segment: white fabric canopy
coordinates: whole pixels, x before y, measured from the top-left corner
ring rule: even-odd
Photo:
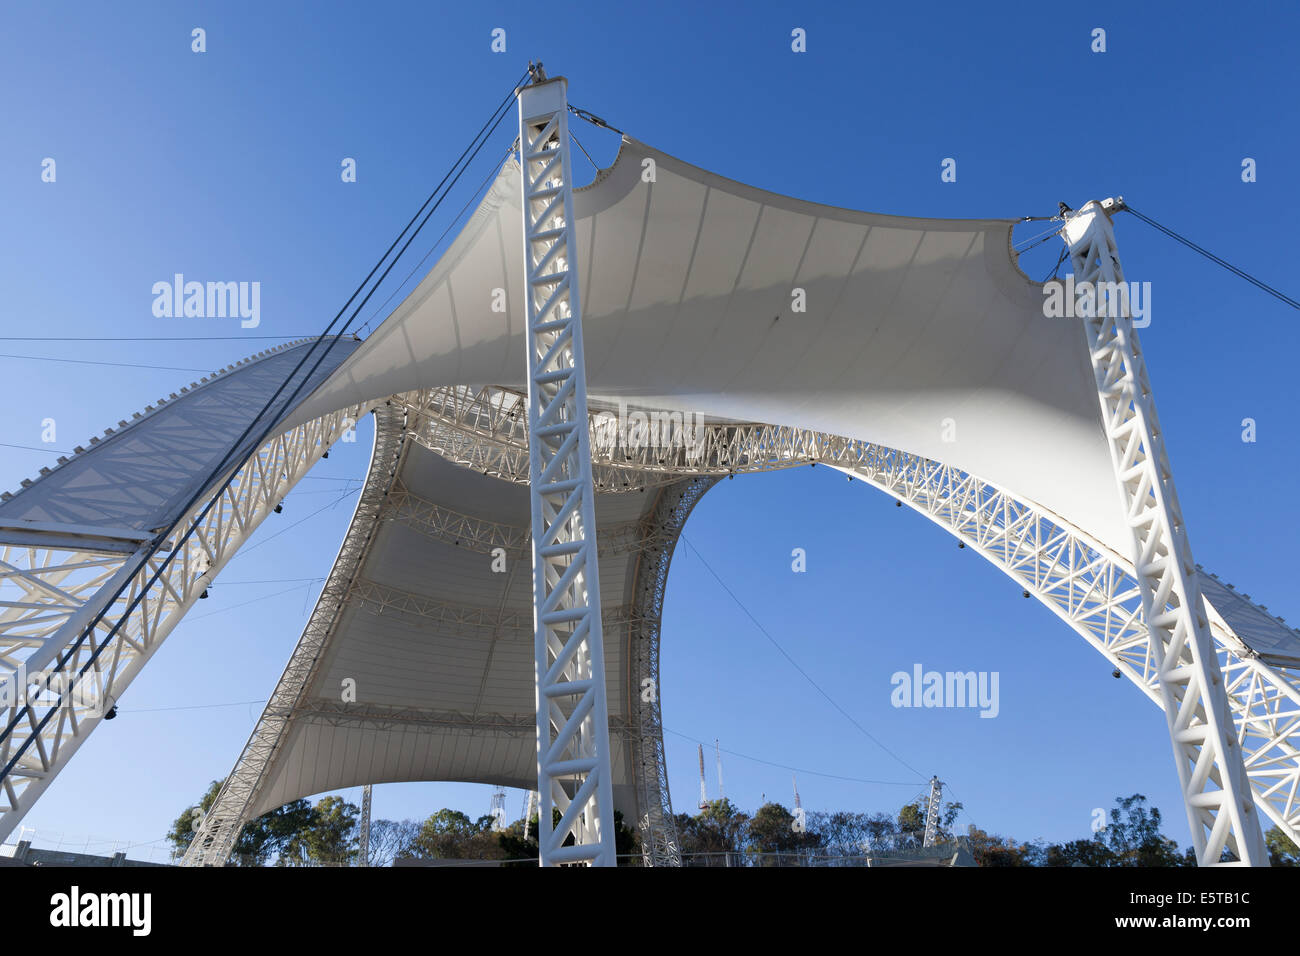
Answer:
[[[807,428],[894,447],[956,466],[1042,506],[1124,555],[1131,549],[1111,468],[1084,337],[1072,320],[1044,317],[1042,287],[1019,272],[1009,246],[1011,220],[931,220],[877,215],[809,203],[734,183],[627,138],[614,166],[575,194],[577,249],[589,389],[592,396],[717,417]],[[519,168],[511,161],[504,168],[465,230],[415,290],[296,414],[295,422],[350,404],[415,388],[455,384],[523,386],[522,251]],[[803,289],[806,311],[791,311],[796,289]],[[492,310],[501,288],[507,292],[504,312]],[[646,182],[647,161],[653,162],[654,182]]]

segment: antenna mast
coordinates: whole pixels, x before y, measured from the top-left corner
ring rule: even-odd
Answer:
[[[370,833],[372,797],[372,787],[368,783],[363,789],[359,839],[359,852],[360,866],[369,867]]]
[[[723,783],[722,762],[719,742],[715,737],[715,748],[717,767],[717,773],[719,800],[725,799],[725,793]]]
[[[932,776],[930,792],[927,802],[925,829],[923,847],[930,847],[935,845],[937,841],[941,798],[943,785],[936,776]]]
[[[706,809],[708,804],[707,793],[705,779],[705,774],[703,748],[701,743],[698,750],[699,756],[700,786],[699,810]]]

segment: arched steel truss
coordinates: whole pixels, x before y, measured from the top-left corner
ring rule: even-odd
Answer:
[[[641,703],[640,679],[655,680],[654,708],[634,710],[631,721],[611,718],[611,732],[637,739],[637,789],[643,813],[672,822],[658,721],[658,624],[667,559],[681,519],[663,513],[684,480],[690,505],[722,475],[822,463],[870,483],[929,518],[1004,571],[1112,662],[1158,706],[1163,705],[1132,564],[1062,519],[961,470],[890,448],[789,427],[753,423],[709,422],[696,456],[682,448],[632,447],[593,439],[596,482],[608,490],[660,491],[654,521],[659,531],[635,534],[631,526],[599,540],[601,549],[635,547],[657,556],[637,572],[638,606],[613,620],[635,622],[629,659],[632,700]],[[116,698],[261,521],[331,445],[370,406],[356,407],[304,424],[266,444],[94,673],[107,700]],[[1252,796],[1264,813],[1293,839],[1300,839],[1300,678],[1294,670],[1261,660],[1209,604],[1209,621]],[[526,424],[519,416],[524,396],[510,389],[451,387],[394,396],[377,404],[377,450],[359,508],[395,473],[387,457],[405,435],[458,463],[513,482],[527,481]],[[62,649],[58,635],[75,632],[98,608],[96,600],[113,592],[125,560],[88,539],[83,551],[7,545],[0,549],[0,662],[14,675],[25,660],[29,676]],[[10,832],[100,720],[92,708],[65,707],[40,733],[32,733],[35,720],[16,726],[0,749],[5,768],[0,837]],[[469,519],[444,512],[432,520],[447,533],[481,541],[482,547],[522,545],[500,527],[469,532]],[[654,862],[672,862],[671,830],[651,827]],[[408,508],[410,520],[421,520],[400,487],[384,488],[390,507]],[[218,831],[204,846],[202,858],[214,862],[225,840]],[[593,401],[592,429],[601,428],[602,410]],[[464,715],[443,715],[441,720],[461,726]],[[346,540],[339,556],[361,552]],[[529,732],[532,714],[511,732]],[[335,574],[326,591],[344,587]]]
[[[687,518],[707,490],[720,480],[716,477],[694,477],[663,488],[649,521],[650,532],[639,540],[653,543],[643,548],[634,583],[634,601],[642,611],[629,626],[626,658],[629,669],[626,694],[631,713],[629,722],[631,767],[636,787],[643,860],[649,866],[681,866],[681,857],[667,778],[660,701],[660,639],[663,603],[672,556]]]
[[[694,447],[623,442],[617,430],[591,442],[599,474],[608,488],[633,491],[689,476],[716,476],[821,463],[868,482],[925,515],[1003,571],[1083,637],[1162,709],[1158,656],[1153,653],[1132,562],[1058,516],[955,467],[887,447],[797,428],[754,423],[708,422]],[[1293,669],[1265,662],[1241,640],[1218,612],[1207,603],[1208,621],[1254,802],[1294,840],[1300,835],[1300,678]],[[527,442],[521,419],[522,395],[508,389],[452,387],[405,395],[421,440],[467,465],[508,480],[526,480],[515,464]],[[594,402],[590,415],[594,435],[607,425],[608,408]]]
[[[334,442],[348,433],[364,410],[354,406],[306,423],[267,441],[236,474],[179,555],[127,617],[116,636],[105,644],[104,636],[132,603],[162,562],[161,553],[142,562],[151,535],[89,529],[81,539],[58,548],[31,544],[0,543],[0,677],[0,730],[0,840],[7,836],[67,763],[158,648],[247,539]],[[209,502],[200,500],[175,526],[187,528]],[[82,638],[86,626],[109,603],[108,610],[94,630]],[[80,674],[68,692],[69,675]]]

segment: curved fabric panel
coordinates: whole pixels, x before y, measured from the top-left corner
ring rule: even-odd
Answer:
[[[1070,320],[1044,317],[1041,288],[1017,270],[1008,247],[1012,220],[933,220],[886,216],[814,204],[751,188],[704,171],[628,138],[614,166],[574,195],[589,394],[725,418],[793,426],[885,444],[959,467],[1041,505],[1125,554],[1131,549],[1102,431],[1095,388],[1082,333]],[[453,384],[523,385],[522,238],[518,167],[511,161],[503,169],[466,228],[422,282],[298,414],[298,420],[355,402],[414,388]],[[507,290],[508,309],[492,312],[495,289]],[[794,311],[796,289],[802,289],[805,311]],[[654,182],[642,179],[652,162]]]
[[[270,351],[177,394],[100,441],[95,438],[87,448],[0,503],[0,541],[25,540],[17,535],[41,533],[40,543],[55,546],[60,529],[102,529],[115,533],[139,532],[143,539],[174,524],[184,505],[310,348],[308,341]],[[344,361],[359,344],[350,338],[337,341],[327,355],[319,348],[280,394],[276,409],[257,420],[260,426],[285,413],[278,410],[320,357],[325,354],[295,406]],[[256,429],[242,442],[231,468],[252,450],[260,429]]]
[[[529,497],[525,486],[482,475],[411,442],[406,449],[394,487],[381,510],[374,538],[334,619],[328,644],[266,770],[249,819],[299,797],[361,784],[428,780],[478,782],[532,789],[536,788],[535,690]],[[639,816],[626,735],[618,732],[631,717],[630,622],[636,613],[634,579],[659,492],[649,491],[598,495],[597,511],[608,706],[612,724],[611,753],[616,805],[632,820]],[[346,680],[355,681],[355,701],[342,701],[340,691]]]

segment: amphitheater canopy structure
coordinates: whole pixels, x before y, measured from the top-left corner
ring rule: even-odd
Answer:
[[[332,571],[282,677],[186,858],[191,864],[224,862],[244,822],[293,799],[347,786],[395,781],[454,780],[533,788],[564,817],[543,835],[543,863],[611,862],[613,808],[638,825],[649,863],[678,862],[659,721],[658,662],[662,601],[673,548],[692,507],[722,475],[823,463],[873,485],[940,524],[1042,601],[1164,711],[1199,861],[1266,864],[1259,818],[1300,836],[1300,635],[1193,563],[1136,333],[1122,306],[1077,320],[1046,317],[1043,288],[1018,270],[1009,220],[938,220],[879,215],[809,203],[726,180],[624,135],[616,161],[582,189],[570,183],[565,81],[538,78],[520,91],[520,150],[503,165],[463,231],[403,303],[366,340],[338,339],[290,404],[251,419],[316,343],[299,343],[251,358],[148,409],[0,501],[0,658],[7,670],[0,836],[14,827],[231,557],[297,481],[365,413],[375,414],[375,443],[366,483]],[[1110,217],[1122,204],[1105,200],[1068,214],[1061,226],[1078,281],[1122,281]],[[215,468],[243,433],[239,454]]]

